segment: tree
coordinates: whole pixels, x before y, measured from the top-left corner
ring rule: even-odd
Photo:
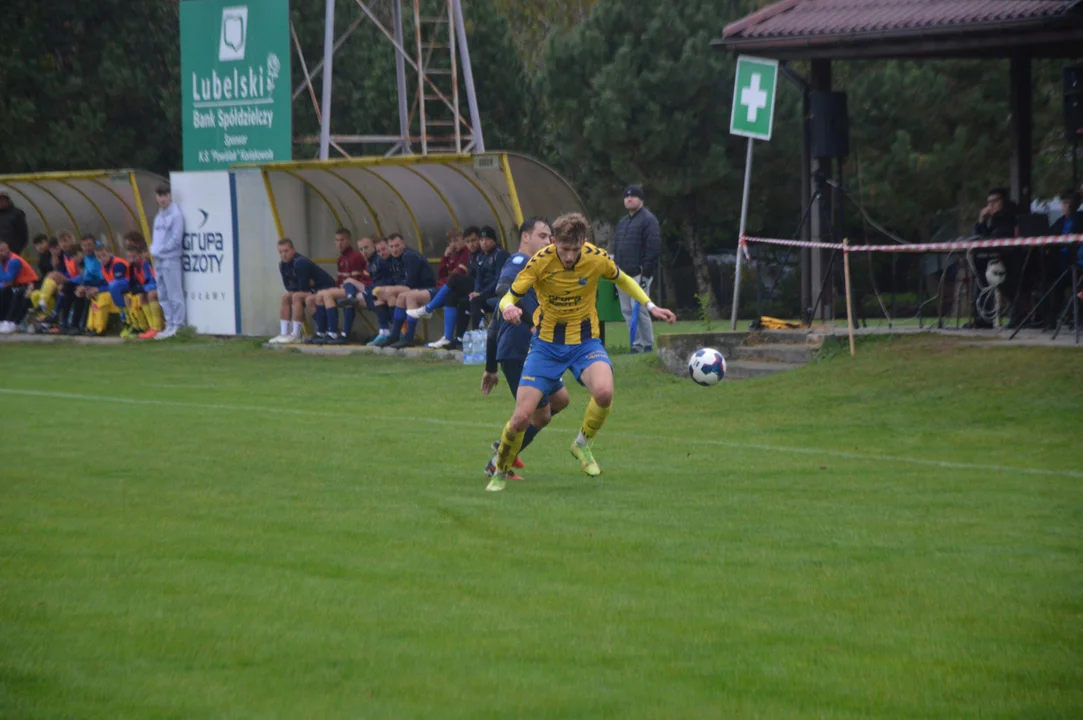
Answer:
[[[513,44],[507,20],[498,12],[492,0],[468,0],[462,4],[479,107],[487,148],[529,150],[536,145],[535,107],[526,70]],[[365,19],[334,56],[332,95],[332,127],[336,133],[398,135],[399,129],[394,46],[370,19]],[[311,71],[322,56],[324,19],[323,3],[294,4],[290,14]],[[294,137],[318,135],[319,126],[307,88],[294,103]],[[359,12],[353,0],[336,0],[336,25],[339,33]],[[404,4],[403,29],[407,54],[413,58],[416,45],[413,15]],[[406,77],[409,110],[416,107],[417,74],[407,62]],[[443,0],[425,0],[422,4],[422,16],[443,16],[446,12]],[[460,114],[469,121],[464,79],[459,70]],[[447,49],[433,50],[432,66],[448,67]],[[305,80],[296,54],[292,66],[294,88]],[[440,106],[429,110],[449,121],[452,113],[438,100],[428,102]],[[316,149],[310,145],[295,144],[296,157],[313,156]],[[348,147],[352,154],[386,151],[386,146],[368,148]],[[447,78],[432,75],[433,80],[450,99]],[[383,8],[385,15],[377,17],[388,31],[393,27],[389,9]],[[419,127],[415,109],[410,111],[412,132]],[[424,41],[429,42],[433,27],[423,25]],[[314,79],[316,99],[320,99],[321,79]],[[443,25],[439,32],[444,43],[447,25]]]
[[[552,32],[566,31],[585,21],[597,0],[536,0],[532,2],[522,2],[522,0],[494,0],[496,7],[508,21],[516,48],[529,71],[536,74],[541,68],[546,42]]]
[[[8,27],[0,53],[0,115],[4,120],[5,142],[0,143],[0,168],[7,172],[125,167],[147,168],[164,174],[181,163],[178,0],[100,0],[78,3],[51,0],[29,3],[5,14]]]
[[[699,294],[712,293],[706,255],[712,229],[720,225],[735,228],[739,210],[743,163],[743,143],[727,134],[734,64],[733,57],[710,50],[709,42],[727,22],[754,4],[691,0],[680,3],[659,3],[652,0],[600,0],[585,23],[550,40],[540,81],[541,92],[546,101],[553,148],[553,162],[575,183],[594,214],[607,214],[622,185],[635,181],[645,184],[649,205],[664,224],[678,230],[681,248],[691,257]]]

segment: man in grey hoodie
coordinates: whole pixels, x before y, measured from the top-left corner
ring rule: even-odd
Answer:
[[[160,209],[154,219],[151,252],[157,279],[159,302],[162,307],[166,328],[155,337],[160,340],[172,337],[185,325],[185,297],[183,287],[182,255],[183,251],[184,220],[180,209],[172,202],[170,186],[162,184],[156,190],[156,198]]]

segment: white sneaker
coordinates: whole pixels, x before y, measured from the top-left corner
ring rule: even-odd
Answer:
[[[288,341],[290,335],[279,335],[272,338],[268,341],[268,344],[282,344]]]
[[[302,339],[300,335],[290,335],[288,336],[284,336],[285,339],[282,342],[282,344],[297,344],[302,342]]]
[[[174,327],[167,327],[166,329],[156,335],[155,340],[162,340],[171,338],[175,336],[177,332],[178,328]]]
[[[427,319],[432,317],[432,313],[427,311],[423,305],[422,307],[406,310],[407,315],[411,318],[420,320]]]
[[[449,347],[453,342],[445,337],[441,337],[441,338],[433,342],[427,344],[426,347],[432,349],[445,349]]]
[[[0,321],[0,334],[11,334],[13,331],[13,327],[9,328],[12,324],[6,321]]]

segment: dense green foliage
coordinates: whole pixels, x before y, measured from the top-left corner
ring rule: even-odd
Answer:
[[[0,173],[123,167],[148,168],[162,172],[177,168],[181,161],[179,27],[177,1],[95,0],[91,2],[52,1],[27,3],[5,8],[3,41],[0,45],[0,117],[4,138],[0,145]]]

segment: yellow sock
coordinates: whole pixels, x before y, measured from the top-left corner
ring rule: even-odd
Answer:
[[[157,331],[162,331],[164,328],[164,317],[162,309],[158,301],[149,301],[146,306],[149,313],[148,319],[151,328]]]
[[[520,451],[525,433],[525,430],[521,432],[516,432],[511,429],[510,422],[504,427],[497,453],[497,469],[501,472],[507,473],[511,468],[515,458]]]
[[[146,316],[146,309],[142,306],[138,297],[131,297],[127,310],[127,320],[129,327],[137,331],[144,331],[149,327]]]
[[[46,278],[43,282],[41,290],[41,299],[48,303],[55,297],[57,290],[57,283],[51,278]]]
[[[585,412],[584,420],[581,429],[582,436],[588,441],[592,440],[604,424],[610,412],[611,407],[601,407],[592,398],[589,402]]]

